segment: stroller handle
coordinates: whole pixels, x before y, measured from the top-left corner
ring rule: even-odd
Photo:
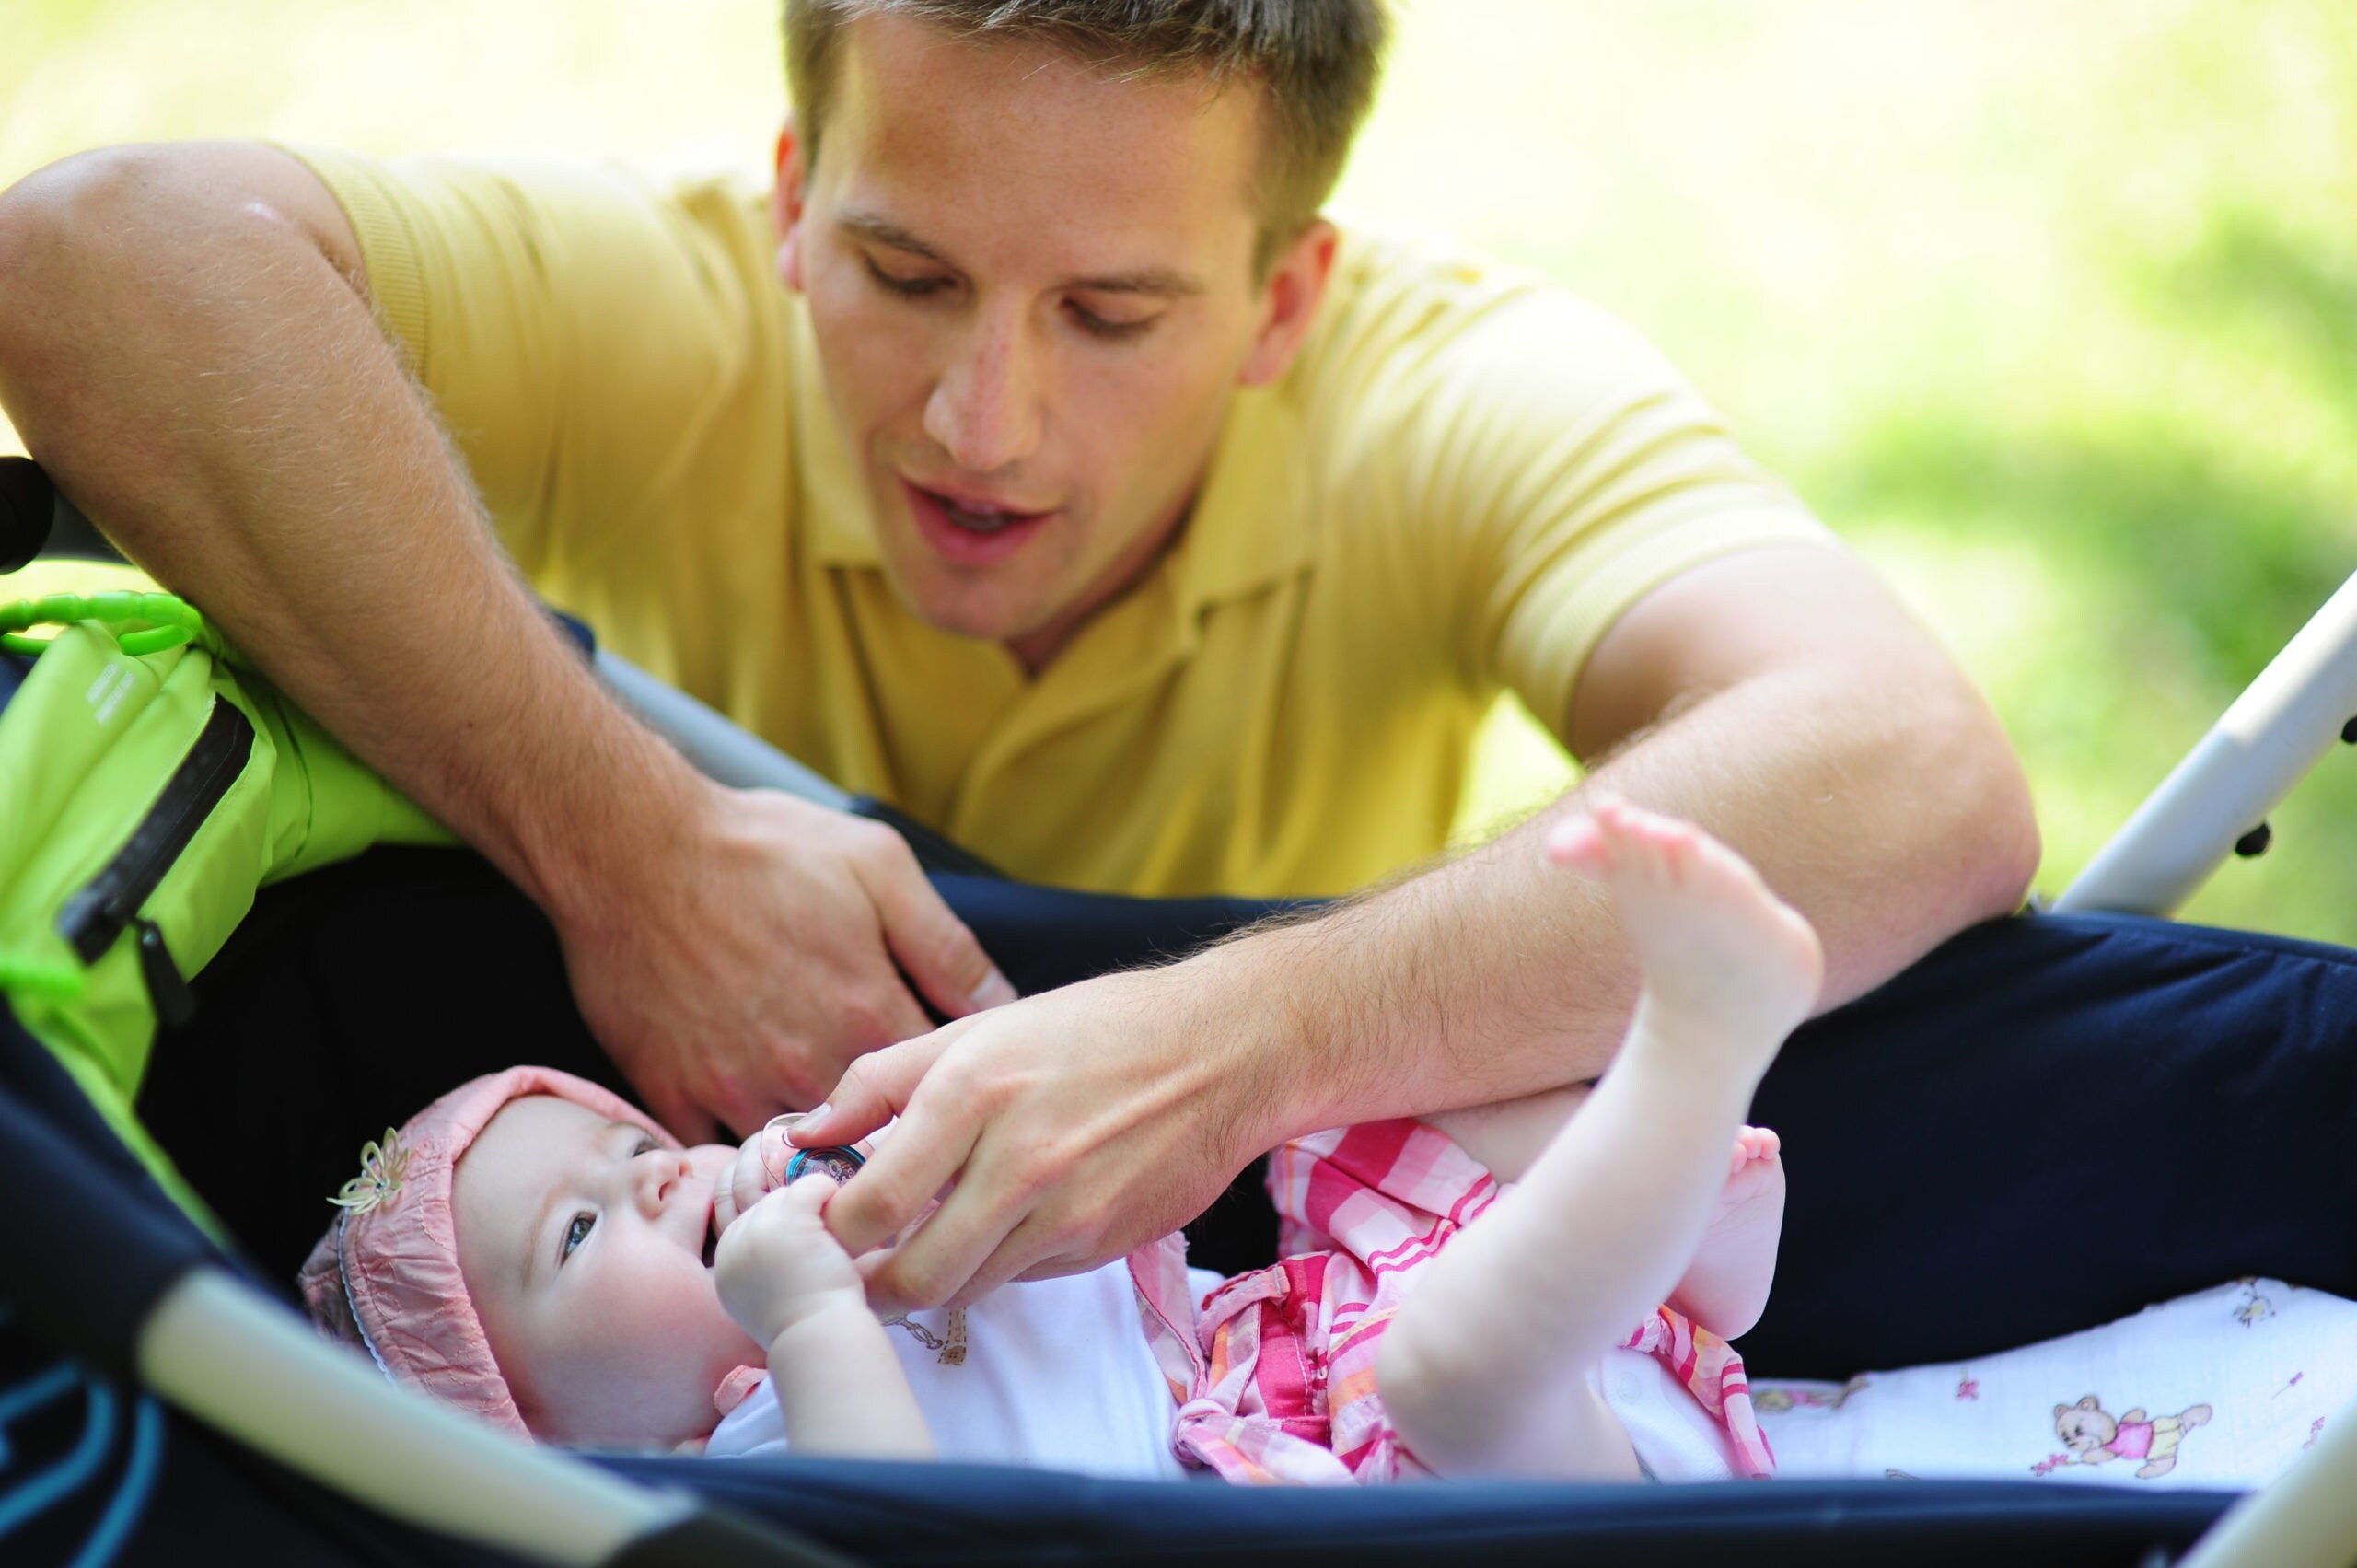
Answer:
[[[772,1526],[717,1507],[687,1492],[637,1485],[561,1453],[515,1440],[435,1402],[393,1386],[363,1360],[315,1335],[288,1312],[221,1268],[190,1270],[157,1304],[139,1334],[140,1377],[166,1399],[247,1446],[391,1516],[562,1568],[692,1562],[700,1568],[848,1568],[841,1555]]]

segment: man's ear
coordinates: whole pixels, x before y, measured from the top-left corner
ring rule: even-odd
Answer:
[[[1271,385],[1285,372],[1311,328],[1329,279],[1338,242],[1338,232],[1327,219],[1314,219],[1278,258],[1266,283],[1262,322],[1237,379],[1247,387]]]
[[[801,143],[790,116],[781,129],[775,150],[775,176],[771,203],[776,251],[775,267],[780,279],[789,287],[798,292],[804,288],[801,240],[805,189],[805,168]]]

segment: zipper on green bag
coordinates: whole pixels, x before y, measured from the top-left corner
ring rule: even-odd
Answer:
[[[56,927],[86,966],[96,962],[127,929],[136,930],[138,960],[160,1024],[184,1024],[193,1013],[196,999],[171,956],[160,927],[138,912],[241,773],[256,739],[252,724],[236,705],[215,697],[202,733],[124,845],[99,873],[66,900]]]

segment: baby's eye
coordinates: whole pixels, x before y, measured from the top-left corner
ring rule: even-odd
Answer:
[[[656,1151],[661,1146],[652,1136],[641,1138],[632,1152],[632,1157],[635,1158],[645,1154]]]
[[[560,1266],[568,1258],[573,1250],[585,1240],[594,1227],[597,1219],[593,1214],[585,1211],[574,1216],[565,1230],[560,1251]]]

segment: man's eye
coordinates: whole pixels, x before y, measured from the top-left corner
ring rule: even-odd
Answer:
[[[887,272],[871,259],[862,258],[872,280],[888,292],[905,297],[922,297],[933,295],[947,285],[948,280],[936,275],[922,275],[914,277],[900,277]]]
[[[1069,301],[1067,307],[1075,323],[1089,335],[1110,341],[1117,341],[1137,337],[1153,326],[1157,318],[1153,316],[1132,320],[1114,320],[1099,316],[1076,301]]]
[[[596,1216],[586,1211],[574,1216],[566,1227],[560,1252],[560,1265],[571,1255],[572,1251],[586,1238],[596,1224]]]

